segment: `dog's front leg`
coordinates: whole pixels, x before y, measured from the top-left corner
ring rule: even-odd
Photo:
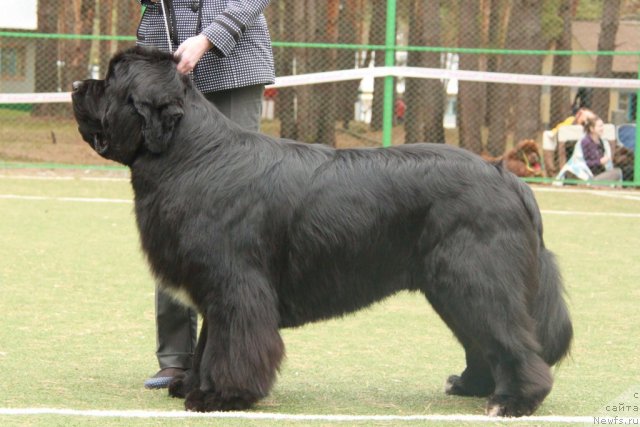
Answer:
[[[284,346],[278,330],[279,320],[277,306],[277,297],[264,276],[257,272],[247,269],[235,272],[231,284],[223,285],[223,292],[211,299],[205,315],[209,325],[206,342],[200,363],[200,386],[186,396],[185,409],[195,411],[243,410],[250,407],[256,402],[267,395],[275,382],[276,374],[284,354]]]

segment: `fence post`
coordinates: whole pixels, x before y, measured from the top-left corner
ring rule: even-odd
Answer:
[[[640,146],[640,117],[639,110],[638,106],[640,102],[640,89],[636,91],[636,103],[635,107],[636,123],[636,135],[634,155],[635,159],[634,164],[634,184],[640,185],[640,154],[639,150]],[[640,57],[639,55],[638,72],[638,78],[640,81]]]
[[[395,89],[393,76],[386,76],[384,83],[383,112],[383,138],[382,143],[384,148],[391,146],[393,125],[393,114],[394,110],[393,101]],[[390,67],[395,64],[396,22],[396,0],[387,0],[386,29],[385,48],[385,66]]]

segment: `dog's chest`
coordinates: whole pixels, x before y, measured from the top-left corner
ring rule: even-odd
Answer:
[[[180,303],[184,305],[192,308],[197,310],[197,306],[194,302],[190,294],[181,286],[168,286],[160,280],[157,286],[165,292],[169,294],[174,299]]]

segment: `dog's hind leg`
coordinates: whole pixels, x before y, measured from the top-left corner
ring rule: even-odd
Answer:
[[[532,414],[539,406],[551,390],[553,381],[549,367],[537,353],[530,353],[525,357],[515,359],[506,352],[497,351],[490,356],[490,361],[496,382],[496,389],[488,401],[486,411],[488,416],[526,416]]]
[[[455,324],[456,318],[446,309],[446,305],[439,301],[438,295],[428,294],[426,296],[432,306],[444,321],[454,333],[464,348],[466,360],[466,367],[462,374],[449,376],[445,384],[445,392],[451,395],[484,397],[488,396],[493,392],[495,385],[490,365],[484,358],[480,348],[474,342],[473,337],[468,336],[466,328]]]
[[[491,393],[490,373],[495,386],[488,401],[487,411],[488,415],[521,416],[533,413],[551,390],[552,379],[549,367],[540,357],[541,349],[535,337],[534,323],[528,312],[523,279],[517,280],[517,267],[502,265],[500,261],[482,262],[467,253],[463,259],[447,260],[448,266],[440,271],[437,283],[432,283],[425,288],[429,301],[465,347],[468,365],[462,375],[450,377],[447,384],[447,393],[462,395],[487,395]]]
[[[268,394],[274,383],[279,366],[284,354],[284,346],[278,330],[279,321],[275,294],[265,279],[255,272],[242,271],[243,277],[234,277],[230,283],[224,285],[223,291],[207,297],[209,304],[204,315],[208,323],[207,337],[200,366],[200,387],[186,395],[185,406],[188,410],[197,411],[241,410],[246,409]]]
[[[467,366],[461,375],[451,375],[447,380],[445,386],[445,392],[451,395],[470,396],[485,397],[491,395],[495,388],[495,384],[490,367],[477,347],[471,343],[462,343],[465,348],[466,364]]]

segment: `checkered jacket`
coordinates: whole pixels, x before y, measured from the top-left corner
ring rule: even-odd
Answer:
[[[274,82],[274,68],[272,48],[265,18],[262,13],[270,0],[174,0],[165,4],[173,3],[177,32],[178,45],[188,38],[196,35],[199,18],[201,31],[215,46],[201,58],[193,71],[193,79],[199,90],[205,93],[260,84],[269,84]],[[140,2],[147,6],[140,22],[137,32],[137,44],[143,46],[153,46],[168,51],[168,42],[160,4],[144,0]],[[175,44],[172,51],[178,49]],[[202,11],[198,10],[201,3]]]

